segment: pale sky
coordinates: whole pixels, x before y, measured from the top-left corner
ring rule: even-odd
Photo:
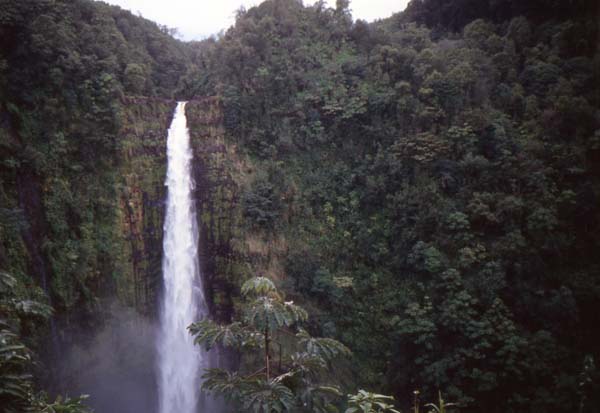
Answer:
[[[226,29],[234,23],[235,11],[243,6],[247,9],[261,3],[261,0],[101,0],[111,4],[119,6],[170,28],[177,28],[183,40],[199,40]],[[409,0],[351,0],[350,7],[354,19],[361,19],[369,21],[387,17],[405,8]],[[335,7],[335,0],[326,1],[331,7]],[[315,2],[311,0],[305,0],[304,4],[309,5]]]

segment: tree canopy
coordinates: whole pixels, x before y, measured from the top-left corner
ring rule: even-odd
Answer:
[[[594,326],[599,322],[594,309],[600,300],[596,254],[598,242],[598,169],[595,165],[599,124],[597,26],[593,18],[597,6],[592,2],[517,2],[413,1],[404,12],[372,24],[348,21],[338,8],[328,8],[322,3],[304,7],[297,1],[274,0],[240,13],[234,26],[218,38],[194,44],[196,66],[204,68],[198,93],[222,95],[228,138],[247,154],[260,174],[245,188],[244,205],[248,228],[271,240],[275,232],[290,245],[278,258],[285,261],[285,293],[320,315],[317,330],[331,332],[355,351],[357,381],[406,401],[416,388],[432,401],[440,390],[467,410],[506,411],[560,411],[577,409],[583,399],[592,406],[593,385],[578,385],[586,360],[598,360]]]

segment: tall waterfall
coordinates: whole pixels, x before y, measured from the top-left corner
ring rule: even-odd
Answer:
[[[192,151],[185,113],[185,102],[178,102],[168,134],[167,149],[168,164],[166,182],[168,193],[164,232],[162,269],[164,281],[164,288],[160,312],[160,328],[158,340],[159,413],[197,413],[199,386],[198,377],[206,355],[200,352],[200,347],[193,345],[193,340],[186,327],[207,312],[199,271],[198,252],[198,235],[195,206],[192,197],[194,184],[191,174]]]

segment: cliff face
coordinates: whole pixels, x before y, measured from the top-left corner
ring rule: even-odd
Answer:
[[[2,154],[3,160],[0,170],[0,268],[18,277],[28,285],[42,287],[57,310],[57,317],[66,326],[97,318],[103,311],[102,301],[115,299],[145,314],[151,314],[155,306],[162,251],[162,230],[166,149],[166,133],[175,105],[175,101],[125,98],[121,103],[117,118],[120,125],[114,137],[116,144],[110,158],[103,154],[101,167],[88,168],[72,163],[64,156],[55,160],[49,153],[42,168],[28,159],[26,154],[43,145],[29,138],[22,121],[5,109],[0,127],[3,138]]]
[[[120,247],[115,253],[115,274],[114,283],[116,295],[121,303],[135,308],[143,314],[150,315],[155,313],[161,273],[162,238],[166,189],[164,182],[166,170],[166,136],[176,102],[143,98],[135,98],[125,102],[122,127],[120,134],[120,154],[118,164],[117,209],[116,220],[120,235]]]
[[[77,172],[59,170],[49,174],[50,168],[39,172],[25,164],[11,169],[8,157],[2,166],[2,215],[18,215],[20,224],[10,228],[4,224],[0,229],[0,268],[44,289],[57,309],[57,329],[64,341],[71,341],[70,329],[76,331],[82,326],[91,326],[109,316],[108,304],[115,301],[153,319],[156,313],[161,282],[162,239],[166,191],[164,184],[166,169],[166,139],[176,102],[162,99],[127,97],[122,100],[119,111],[114,154],[101,169]],[[211,313],[219,320],[229,320],[233,307],[231,297],[236,280],[246,272],[245,235],[239,204],[240,195],[248,169],[236,152],[235,146],[226,144],[221,103],[216,97],[188,102],[187,115],[194,154],[194,172],[198,217],[201,240],[199,253]],[[10,137],[16,155],[20,144],[19,127],[10,123],[10,114],[6,112],[0,129],[6,140]],[[68,201],[57,202],[59,189],[68,195]],[[57,237],[57,228],[62,228],[62,238]]]
[[[260,274],[276,279],[284,278],[283,258],[287,255],[288,244],[284,235],[254,227],[244,217],[243,198],[251,189],[257,178],[258,167],[256,161],[240,150],[227,134],[224,126],[222,101],[217,98],[206,98],[201,100],[190,101],[186,107],[186,112],[194,154],[194,177],[196,184],[195,191],[198,211],[198,224],[201,239],[200,250],[202,273],[205,279],[206,292],[211,314],[217,321],[229,321],[233,313],[239,293],[239,287],[248,277]]]
[[[247,222],[243,215],[243,199],[254,183],[258,169],[255,161],[237,147],[227,135],[224,127],[222,101],[217,98],[206,98],[201,100],[190,101],[186,107],[186,112],[194,154],[194,177],[196,184],[195,192],[201,241],[199,254],[211,315],[218,321],[230,321],[239,295],[239,287],[248,277],[260,274],[276,279],[284,278],[283,257],[287,254],[288,244],[284,235],[258,229]]]
[[[166,169],[166,138],[175,102],[165,102],[161,100],[137,99],[127,101],[121,136],[119,203],[118,213],[122,247],[115,258],[120,276],[115,279],[117,296],[122,303],[134,307],[143,314],[153,316],[157,307],[161,273],[162,237],[166,191],[164,184]],[[201,270],[211,313],[217,320],[227,320],[231,317],[232,307],[231,296],[237,279],[245,270],[245,254],[240,246],[245,236],[242,223],[239,200],[245,174],[245,164],[237,154],[235,146],[226,143],[221,102],[217,97],[190,101],[185,108],[194,155],[193,168],[198,224],[200,235],[199,251]]]
[[[11,274],[28,287],[40,286],[46,292],[34,291],[32,295],[46,296],[56,310],[56,317],[65,321],[65,327],[79,325],[93,326],[105,309],[105,299],[117,299],[149,315],[154,307],[162,246],[162,206],[166,131],[176,102],[167,98],[173,95],[190,63],[186,44],[175,39],[153,22],[135,16],[121,8],[89,0],[59,2],[4,2],[0,12],[0,176],[0,270]],[[163,99],[142,98],[138,96],[159,96]]]
[[[240,238],[241,217],[239,209],[240,187],[238,179],[240,164],[237,160],[235,147],[226,143],[221,102],[216,98],[206,98],[189,102],[186,108],[186,113],[191,140],[194,151],[194,174],[198,224],[201,240],[199,247],[201,269],[205,282],[207,299],[211,313],[217,320],[226,320],[230,318],[232,309],[231,294],[234,284],[235,275],[241,271],[239,254],[237,253],[236,240]]]
[[[113,208],[112,215],[103,233],[109,235],[110,254],[94,264],[87,282],[92,294],[101,299],[118,299],[122,304],[135,308],[143,314],[152,316],[155,312],[160,285],[163,223],[166,192],[164,181],[166,170],[166,137],[176,102],[162,99],[142,98],[125,98],[121,105],[117,150],[110,166],[112,175],[111,188],[105,188],[102,194],[89,193],[90,205],[94,206],[108,193]],[[202,273],[206,279],[207,294],[211,307],[217,318],[228,318],[231,306],[228,298],[234,276],[243,271],[238,245],[243,237],[239,204],[241,182],[245,174],[244,163],[239,160],[234,146],[226,144],[220,101],[214,97],[188,102],[187,115],[194,153],[194,174],[199,225],[202,240],[200,249]],[[50,185],[50,176],[28,176],[21,174],[13,187],[7,188],[10,180],[6,178],[4,196],[13,204],[11,208],[23,218],[22,232],[18,239],[5,231],[2,255],[4,268],[11,267],[25,277],[32,277],[36,284],[52,289],[53,279],[62,277],[42,246],[52,234],[48,227],[48,204],[44,193]],[[11,133],[8,121],[3,123],[3,134]]]
[[[152,411],[157,402],[147,395],[155,391],[155,353],[154,340],[161,282],[165,204],[166,141],[176,101],[136,97],[122,99],[118,112],[118,128],[113,135],[116,143],[113,155],[104,158],[102,168],[72,171],[56,167],[36,170],[24,162],[11,170],[5,161],[0,167],[0,265],[0,269],[14,274],[50,301],[57,311],[46,331],[38,331],[33,339],[52,344],[36,347],[47,368],[36,373],[48,391],[93,394],[91,403],[97,410]],[[212,315],[219,320],[230,319],[233,307],[231,298],[236,278],[244,274],[243,255],[238,252],[243,236],[239,203],[241,167],[234,147],[225,143],[220,100],[209,98],[188,103],[187,115],[194,152],[193,170],[196,187],[197,214],[201,239],[199,251],[207,298]],[[0,125],[4,140],[13,142],[12,152],[16,158],[25,135],[7,116]],[[14,214],[19,217],[11,228],[5,224]],[[66,194],[59,198],[63,203],[56,202],[57,193]],[[68,167],[71,159],[62,161]]]

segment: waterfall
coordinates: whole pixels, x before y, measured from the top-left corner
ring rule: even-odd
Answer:
[[[192,196],[194,184],[191,174],[192,151],[185,113],[185,102],[178,102],[168,134],[167,149],[168,164],[165,184],[168,188],[167,204],[164,228],[163,257],[162,265],[164,284],[160,313],[160,329],[157,341],[158,359],[158,385],[159,413],[196,413],[199,406],[199,376],[207,356],[200,351],[200,347],[194,346],[192,337],[187,330],[188,325],[207,313],[199,270],[198,253],[198,235],[195,206]]]

